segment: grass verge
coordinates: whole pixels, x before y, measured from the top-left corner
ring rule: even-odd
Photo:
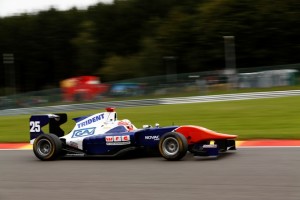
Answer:
[[[129,119],[138,127],[142,127],[143,124],[149,124],[154,125],[157,121],[161,126],[176,125],[199,125],[220,132],[239,135],[239,140],[254,139],[300,139],[300,97],[289,97],[251,100],[220,102],[168,105],[148,106],[143,107],[117,108],[118,115],[118,119]],[[29,115],[20,115],[14,116],[0,117],[0,142],[29,142]],[[67,112],[69,121],[61,127],[67,132],[71,130],[75,124],[71,119],[79,116],[93,114],[103,110],[88,110],[84,111]],[[48,130],[44,129],[45,133]]]

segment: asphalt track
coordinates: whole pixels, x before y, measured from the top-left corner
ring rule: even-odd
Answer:
[[[6,150],[0,151],[0,200],[51,200],[70,199],[99,200],[103,199],[108,200],[120,199],[125,200],[170,200],[186,200],[190,199],[219,200],[300,200],[300,147],[294,147],[279,148],[275,147],[263,148],[239,148],[235,153],[228,153],[218,159],[210,158],[195,158],[188,154],[182,161],[174,162],[166,161],[160,157],[136,158],[118,160],[88,159],[69,159],[47,162],[38,161],[31,150]]]

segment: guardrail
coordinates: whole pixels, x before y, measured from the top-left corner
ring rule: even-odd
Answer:
[[[89,103],[77,104],[63,105],[40,107],[21,108],[15,109],[10,109],[0,110],[0,116],[19,115],[24,114],[28,114],[51,113],[64,112],[78,110],[84,110],[97,109],[102,110],[107,107],[132,107],[143,106],[162,105],[173,104],[196,103],[212,102],[223,101],[246,100],[252,99],[271,98],[293,96],[300,96],[300,90],[290,90],[288,91],[283,91],[261,92],[245,93],[229,94],[217,95],[199,96],[183,97],[167,98],[149,99],[137,100],[117,101],[105,102]]]

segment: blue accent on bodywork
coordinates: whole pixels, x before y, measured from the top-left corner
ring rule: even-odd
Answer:
[[[217,146],[216,147],[212,147],[206,148],[208,147],[203,147],[203,149],[207,154],[209,156],[218,156],[219,154],[219,150]]]
[[[92,127],[90,128],[86,128],[82,129],[74,130],[72,137],[73,138],[82,137],[94,135],[96,127]]]
[[[43,127],[48,124],[50,120],[48,116],[49,115],[34,115],[30,117],[30,140],[37,138],[38,136],[44,133],[42,129],[42,127]],[[39,122],[39,129],[34,129],[34,122]]]
[[[75,118],[72,119],[77,123],[91,116],[92,115],[87,115],[89,116],[83,116]]]
[[[107,133],[121,133],[128,132],[128,130],[123,126],[119,126],[115,127],[106,132]]]
[[[83,143],[83,151],[88,154],[93,155],[106,155],[115,153],[130,146],[138,147],[145,148],[143,147],[157,149],[157,148],[159,141],[153,138],[157,138],[156,137],[152,137],[153,139],[145,139],[146,136],[158,136],[158,138],[161,138],[161,136],[168,132],[170,132],[177,128],[179,126],[174,126],[170,127],[156,128],[151,128],[143,129],[131,132],[113,132],[112,133],[113,129],[108,132],[110,133],[104,133],[106,134],[92,136],[84,138]],[[130,144],[122,145],[107,145],[106,138],[108,136],[119,136],[121,137],[125,135],[129,135],[130,139]]]
[[[84,138],[83,143],[83,149],[85,153],[92,155],[104,155],[113,154],[120,150],[121,150],[128,147],[129,146],[135,146],[135,136],[134,138],[135,132],[124,132],[122,133],[113,133],[98,135],[93,136]],[[125,135],[129,135],[130,139],[130,144],[124,145],[107,145],[106,138],[108,136],[119,136],[121,137]]]
[[[48,133],[51,133],[57,135],[58,137],[62,137],[64,134],[64,132],[60,126],[66,122],[67,120],[67,114],[63,113],[58,113],[54,114],[31,115],[29,122],[30,126],[30,140],[32,140],[36,138],[40,135],[45,133],[44,130],[41,129],[48,124],[49,124],[49,129]]]
[[[172,127],[154,128],[150,128],[141,130],[136,132],[137,138],[137,145],[147,147],[157,147],[157,146],[159,143],[161,136],[165,134],[166,133],[171,132],[179,126],[170,126]]]

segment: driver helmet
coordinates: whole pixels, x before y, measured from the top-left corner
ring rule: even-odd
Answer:
[[[128,130],[129,131],[130,131],[134,130],[134,126],[133,125],[130,121],[131,120],[125,119],[121,120],[118,122],[118,125],[122,125],[126,127]]]

